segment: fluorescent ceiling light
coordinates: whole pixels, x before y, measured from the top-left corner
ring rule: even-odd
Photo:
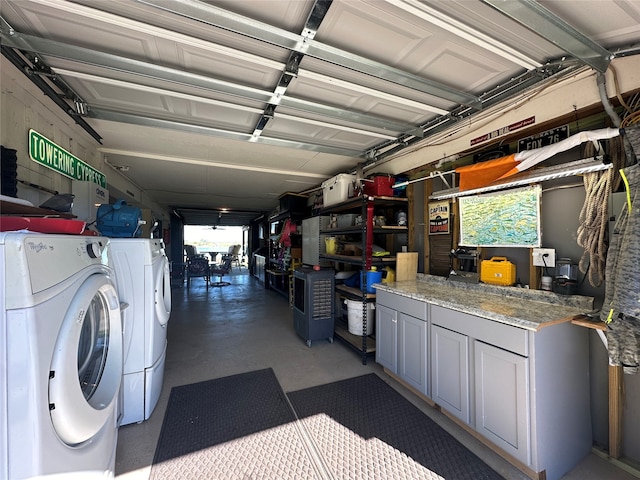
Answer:
[[[529,70],[538,68],[542,65],[533,59],[503,43],[496,39],[482,33],[475,29],[415,0],[387,0],[387,2],[405,11],[471,42],[476,45]],[[446,2],[441,4],[445,6]]]

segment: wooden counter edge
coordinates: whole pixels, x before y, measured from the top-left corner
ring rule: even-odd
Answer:
[[[592,320],[588,317],[584,315],[577,315],[571,318],[571,323],[588,328],[604,331],[608,330],[605,322],[601,321]]]
[[[576,325],[581,326],[588,328],[605,331],[607,330],[606,324],[601,321],[596,321],[592,320],[585,315],[579,314],[577,315],[569,316],[560,318],[546,322],[540,324],[536,331],[537,331],[548,326],[569,322]]]

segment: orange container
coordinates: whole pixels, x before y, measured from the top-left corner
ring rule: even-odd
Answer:
[[[480,281],[484,283],[506,286],[514,285],[516,281],[516,266],[505,257],[493,257],[489,260],[484,260],[481,262]]]

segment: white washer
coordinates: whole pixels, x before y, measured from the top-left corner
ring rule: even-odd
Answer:
[[[113,270],[109,266],[107,238],[97,237],[9,232],[0,234],[0,270],[2,277],[0,295],[0,477],[13,480],[44,476],[113,477],[118,429],[118,404],[123,362],[121,316]]]
[[[128,305],[123,310],[124,347],[123,406],[123,416],[121,425],[141,422],[149,418],[157,403],[162,389],[167,343],[167,325],[171,311],[171,298],[169,264],[161,239],[113,238],[109,241],[115,269],[120,301]]]

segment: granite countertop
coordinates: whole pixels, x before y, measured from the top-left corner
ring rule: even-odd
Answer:
[[[530,330],[536,331],[543,327],[570,320],[573,316],[593,310],[594,298],[576,295],[562,295],[551,292],[514,287],[504,287],[478,283],[467,283],[451,281],[444,277],[422,274],[418,274],[415,280],[375,284],[377,290],[392,293],[447,308]]]

